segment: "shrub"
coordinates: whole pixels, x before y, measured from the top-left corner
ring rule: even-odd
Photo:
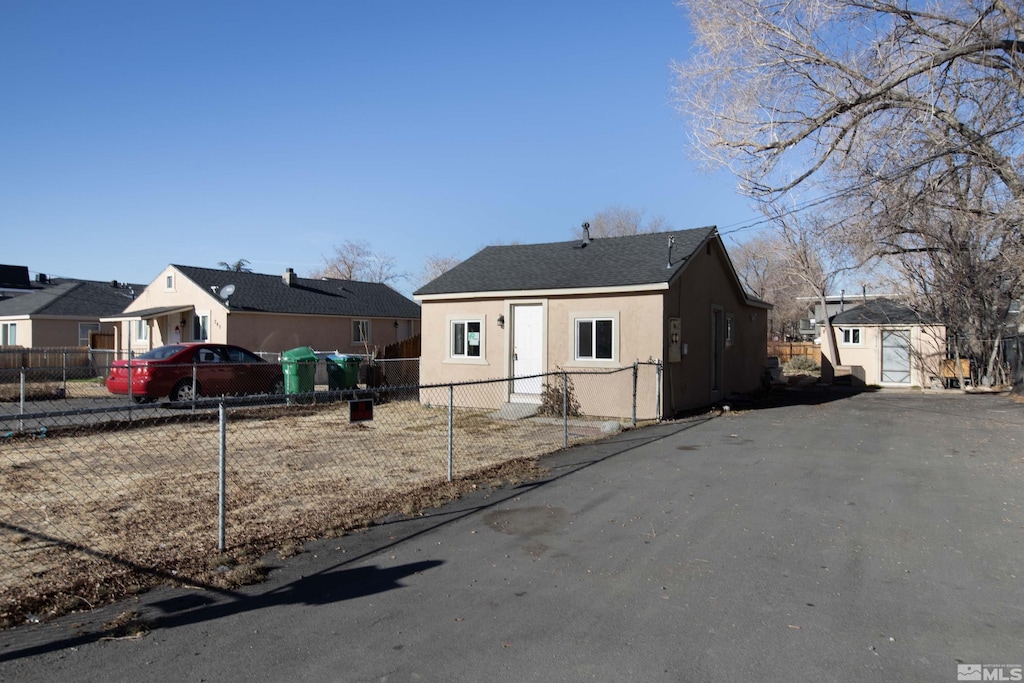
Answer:
[[[820,373],[820,367],[810,356],[795,356],[787,361],[783,367],[784,374],[788,375],[805,374],[815,374]]]
[[[537,415],[562,417],[563,413],[563,397],[565,400],[565,415],[572,417],[577,417],[581,415],[579,402],[576,397],[572,378],[567,375],[560,374],[554,377],[554,381],[546,382],[541,394],[541,404],[537,412]],[[563,392],[563,377],[566,385]]]

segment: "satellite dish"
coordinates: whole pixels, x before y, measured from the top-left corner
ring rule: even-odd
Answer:
[[[234,284],[228,284],[221,287],[219,292],[219,296],[223,299],[228,299],[234,293],[236,288]]]

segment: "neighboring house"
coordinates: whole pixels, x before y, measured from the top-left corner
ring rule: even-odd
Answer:
[[[820,297],[799,297],[795,299],[806,307],[807,316],[799,321],[798,335],[805,341],[812,341],[820,337],[824,328],[824,322],[827,318],[853,307],[881,298],[890,298],[891,295],[862,293],[853,297],[843,292],[839,294],[827,295],[825,299],[825,304],[823,308]]]
[[[107,320],[118,323],[115,348],[140,352],[166,344],[188,341],[205,341],[234,344],[255,351],[279,352],[301,346],[310,346],[318,350],[337,350],[343,353],[360,353],[418,334],[420,306],[384,284],[328,279],[298,278],[290,267],[282,276],[175,265],[170,265],[128,306]]]
[[[879,298],[851,307],[830,317],[835,333],[839,359],[832,358],[827,344],[822,344],[823,363],[828,361],[836,368],[838,377],[840,368],[850,368],[850,374],[867,384],[887,387],[930,387],[942,381],[944,372],[948,374],[951,368],[944,368],[946,353],[946,327],[922,316],[907,306],[889,299]]]
[[[421,385],[538,374],[563,368],[572,371],[624,368],[638,361],[666,360],[662,383],[662,415],[704,406],[735,392],[748,392],[758,388],[766,355],[766,313],[772,306],[749,296],[743,289],[715,227],[670,232],[554,243],[487,247],[415,292],[413,296],[423,304]],[[625,381],[621,392],[603,392],[600,397],[579,392],[584,413],[613,417],[630,416],[631,384]],[[500,392],[485,399],[483,390],[476,392],[475,407],[506,402],[539,402],[542,385],[540,378],[499,384]]]
[[[119,313],[132,299],[131,289],[115,282],[101,282],[49,277],[39,273],[34,281],[26,288],[5,288],[0,291],[0,346],[13,346],[41,348],[64,347],[89,347],[92,334],[98,332],[113,333],[112,323],[101,323],[101,318]],[[141,291],[143,286],[135,286],[135,291]],[[0,265],[0,270],[11,267]]]

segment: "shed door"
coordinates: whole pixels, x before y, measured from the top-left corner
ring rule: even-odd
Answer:
[[[514,305],[512,309],[513,339],[513,355],[512,368],[514,377],[539,374],[543,372],[543,344],[542,305]],[[515,379],[513,385],[513,394],[539,397],[541,392],[542,378],[534,377],[526,379]]]
[[[909,384],[911,380],[910,345],[909,331],[904,330],[883,330],[881,334],[882,344],[881,383]]]

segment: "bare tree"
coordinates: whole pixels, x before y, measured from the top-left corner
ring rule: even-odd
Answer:
[[[845,277],[863,270],[872,257],[870,253],[859,252],[854,242],[845,235],[846,226],[843,218],[833,216],[823,211],[812,214],[806,213],[796,217],[793,213],[780,208],[777,203],[762,204],[762,210],[774,227],[777,237],[779,270],[784,280],[818,298],[822,311],[827,310],[827,297]],[[836,365],[841,364],[839,350],[831,320],[826,316],[823,322],[822,346],[826,356]],[[822,362],[822,379],[831,381],[833,368]]]
[[[310,276],[314,278],[330,278],[392,284],[402,277],[396,270],[395,257],[375,252],[366,241],[346,240],[342,245],[334,247],[334,255],[324,257],[324,264],[322,268],[313,271]]]
[[[659,215],[653,216],[645,220],[645,210],[630,207],[612,206],[598,212],[588,219],[590,237],[597,238],[623,236],[666,231],[671,228],[665,218]],[[582,227],[576,227],[575,231],[576,237],[583,237],[584,233]]]
[[[249,273],[247,272],[252,272],[249,261],[245,259],[240,259],[232,263],[222,261],[218,263],[218,266],[227,271],[240,272]]]
[[[675,65],[677,103],[692,120],[695,149],[705,160],[733,168],[748,195],[770,203],[803,185],[835,214],[847,216],[839,235],[848,248],[886,258],[959,336],[977,341],[967,352],[991,368],[1008,300],[1021,294],[1021,219],[1024,203],[1024,106],[1024,42],[1018,40],[1024,26],[1020,2],[961,0],[794,0],[784,3],[684,0],[698,42],[692,59]]]
[[[773,304],[773,308],[769,313],[769,334],[793,338],[799,330],[799,322],[806,312],[806,306],[800,303],[799,298],[816,294],[803,280],[793,275],[788,256],[789,245],[777,231],[764,231],[729,249],[730,256],[740,278],[748,292],[761,299]]]
[[[454,255],[439,255],[435,254],[426,257],[424,261],[418,283],[422,286],[432,281],[453,268],[460,263],[462,259]]]
[[[1024,196],[1019,149],[1019,128],[1024,121],[1020,100],[1024,90],[1024,44],[1016,39],[1024,22],[1020,3],[1003,0],[982,3],[970,0],[948,0],[941,4],[919,0],[794,0],[784,3],[764,3],[741,0],[684,0],[698,44],[691,60],[673,65],[678,105],[693,119],[698,150],[709,159],[732,165],[754,194],[776,194],[792,188],[822,170],[841,170],[849,156],[871,157],[879,140],[895,142],[905,152],[898,165],[912,167],[933,157],[954,154],[976,157],[993,171],[1014,197]],[[880,173],[901,169],[877,168]]]

